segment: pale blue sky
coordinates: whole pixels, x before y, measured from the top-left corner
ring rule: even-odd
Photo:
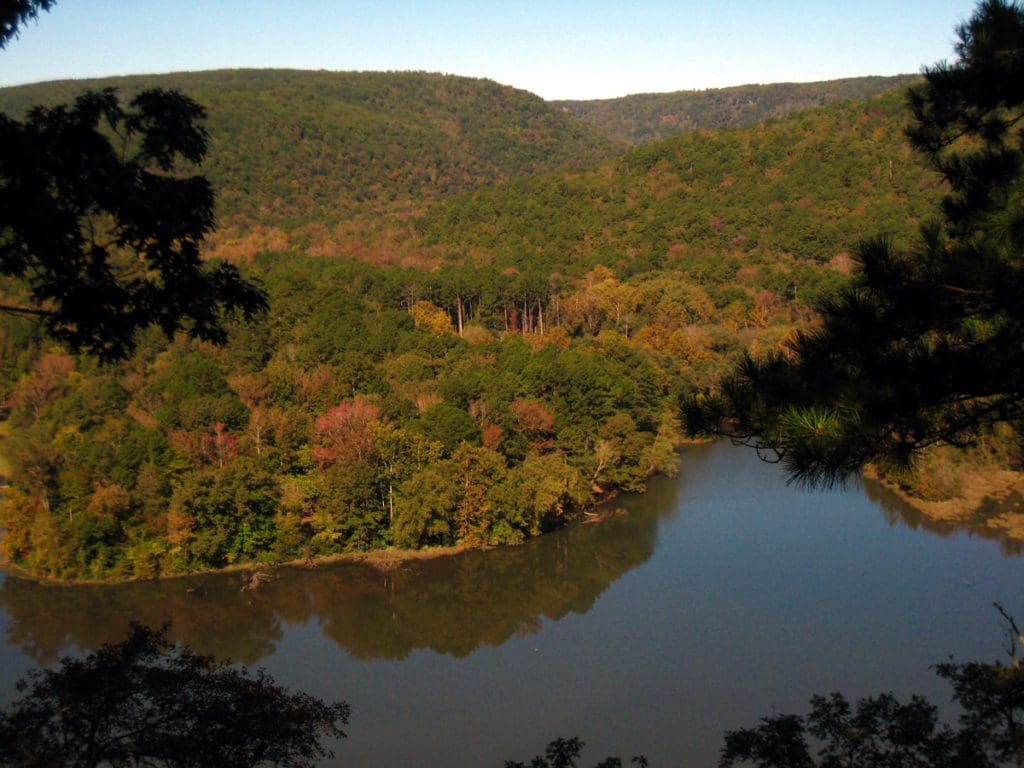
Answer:
[[[662,1],[480,2],[400,2],[396,0],[306,0],[59,0],[53,10],[31,24],[0,53],[0,85],[79,77],[243,67],[281,67],[340,70],[424,70],[487,78],[531,91],[549,99],[614,97],[628,94],[787,81],[808,81],[873,74],[884,75],[919,71],[921,66],[951,57],[955,25],[969,17],[976,3],[965,0],[735,0],[731,2]]]

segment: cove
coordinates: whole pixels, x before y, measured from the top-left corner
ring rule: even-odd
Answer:
[[[646,754],[653,766],[714,766],[723,730],[752,724],[769,712],[804,711],[811,694],[840,690],[852,698],[888,690],[903,696],[915,691],[946,703],[950,693],[928,666],[948,658],[992,660],[1001,654],[1000,626],[993,600],[1024,619],[1024,560],[1013,546],[961,529],[931,525],[876,484],[812,494],[787,486],[779,468],[759,462],[751,451],[721,443],[687,448],[681,455],[679,476],[652,480],[648,494],[615,500],[621,511],[600,524],[576,525],[516,547],[406,563],[389,571],[354,562],[281,570],[258,592],[242,592],[239,573],[109,586],[44,586],[7,575],[0,584],[0,701],[15,697],[14,682],[27,668],[122,637],[129,621],[172,622],[171,635],[199,651],[263,666],[285,685],[354,705],[348,739],[337,745],[337,766],[501,766],[505,759],[527,759],[553,737],[578,735],[587,742],[587,765],[608,754]]]

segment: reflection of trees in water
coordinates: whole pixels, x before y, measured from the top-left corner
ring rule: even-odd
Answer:
[[[948,537],[965,531],[972,535],[998,542],[1003,555],[1009,557],[1021,555],[1024,551],[1024,542],[1008,538],[999,531],[984,524],[985,518],[999,513],[1002,506],[993,504],[980,510],[975,517],[964,520],[938,520],[923,513],[902,499],[877,480],[866,478],[862,482],[865,495],[879,506],[890,526],[901,525],[913,530],[924,530],[942,537]],[[1020,504],[1018,498],[1015,503]]]
[[[261,593],[241,593],[239,574],[223,574],[209,577],[104,586],[52,586],[10,577],[0,584],[0,605],[9,615],[7,643],[19,646],[38,663],[52,663],[63,650],[71,645],[87,650],[124,639],[131,621],[157,627],[170,621],[172,639],[189,644],[195,651],[252,663],[273,651],[282,634],[278,613],[274,605]]]
[[[402,659],[415,650],[424,648],[461,657],[484,645],[498,646],[513,636],[539,631],[544,617],[555,621],[570,613],[586,613],[605,589],[625,572],[648,560],[655,548],[658,517],[673,510],[676,483],[658,483],[651,497],[626,501],[631,511],[595,525],[576,525],[521,546],[406,563],[388,572],[364,564],[339,563],[310,570],[298,568],[279,569],[275,579],[256,592],[242,592],[239,573],[111,586],[46,586],[9,576],[0,586],[0,607],[10,615],[7,642],[19,646],[37,662],[50,663],[71,644],[87,650],[124,638],[130,620],[156,626],[171,621],[171,637],[198,651],[251,664],[272,653],[282,637],[284,623],[302,623],[316,617],[325,635],[358,658]]]
[[[468,655],[482,645],[498,646],[514,635],[538,631],[544,618],[558,620],[571,612],[584,613],[590,609],[599,595],[619,576],[648,559],[653,552],[657,524],[654,516],[637,514],[596,525],[580,525],[519,547],[467,553],[453,558],[410,562],[387,574],[351,567],[306,576],[307,588],[326,635],[357,657],[401,659],[421,647],[459,657]]]

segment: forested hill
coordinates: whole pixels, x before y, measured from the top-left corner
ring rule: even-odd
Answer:
[[[206,106],[212,147],[202,169],[217,191],[218,229],[208,240],[208,253],[239,262],[268,251],[435,267],[441,258],[485,250],[489,260],[522,262],[542,255],[604,263],[661,253],[683,241],[697,248],[726,246],[739,236],[747,249],[763,242],[799,255],[844,251],[868,222],[882,221],[884,229],[905,231],[907,218],[898,210],[921,171],[902,172],[910,154],[903,140],[902,88],[870,106],[848,101],[735,132],[695,132],[647,145],[620,160],[629,145],[540,97],[490,81],[427,73],[317,72],[280,70],[235,70],[56,82],[0,89],[0,110],[19,115],[32,105],[68,102],[86,88],[117,87],[126,97],[144,87],[178,88]],[[906,76],[637,96],[606,102],[575,102],[585,117],[634,114],[636,131],[682,131],[689,125],[721,125],[896,86],[914,79]],[[686,164],[686,172],[668,183],[666,157]]]
[[[83,90],[116,87],[126,96],[146,87],[177,88],[207,107],[211,146],[204,172],[216,185],[220,214],[260,222],[332,218],[368,202],[376,204],[396,199],[430,199],[516,176],[590,165],[618,154],[623,148],[596,128],[548,104],[533,94],[487,80],[436,74],[270,70],[229,70],[43,83],[0,90],[0,111],[19,114],[32,105],[68,102]]]
[[[552,104],[599,127],[609,135],[634,144],[640,144],[699,129],[724,129],[749,126],[773,117],[780,117],[797,111],[823,106],[840,100],[862,100],[906,86],[918,79],[919,75],[900,75],[888,77],[863,77],[806,83],[750,84],[730,88],[641,94],[612,99],[580,101],[557,101]]]
[[[812,304],[844,283],[858,239],[882,232],[904,241],[938,201],[937,178],[915,160],[901,132],[907,120],[902,93],[808,111],[743,129],[695,132],[625,151],[533,97],[486,82],[436,76],[237,72],[148,79],[147,83],[182,87],[209,106],[214,145],[209,168],[224,202],[213,252],[231,256],[267,290],[271,311],[252,325],[231,321],[225,347],[143,332],[133,357],[107,367],[54,346],[24,319],[0,315],[0,432],[11,485],[0,500],[0,555],[35,574],[63,578],[143,578],[248,563],[254,565],[387,547],[476,546],[516,543],[582,515],[615,492],[643,490],[650,474],[672,470],[681,436],[678,403],[696,389],[709,387],[744,354],[772,350],[813,318]],[[2,94],[28,103],[43,91],[20,89]],[[72,97],[76,83],[51,86],[54,99]],[[428,170],[464,173],[428,182]],[[127,92],[145,81],[117,80]],[[278,86],[242,88],[250,79]]]
[[[588,172],[523,178],[466,193],[432,206],[420,225],[427,245],[476,254],[477,258],[520,269],[543,269],[577,273],[597,265],[609,266],[621,274],[680,268],[721,272],[726,264],[777,263],[780,259],[819,265],[847,255],[867,233],[883,233],[905,242],[934,208],[940,191],[936,177],[915,157],[902,132],[908,118],[902,91],[895,91],[865,102],[845,102],[768,121],[750,128],[716,132],[698,131],[636,148],[618,159]]]

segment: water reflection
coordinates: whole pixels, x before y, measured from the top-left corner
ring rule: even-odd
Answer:
[[[616,500],[627,512],[600,524],[577,526],[521,547],[411,564],[389,572],[352,564],[282,571],[261,592],[243,594],[239,574],[103,588],[52,588],[10,578],[0,588],[0,679],[12,683],[30,660],[49,661],[72,645],[88,648],[122,636],[128,620],[173,621],[175,637],[200,651],[265,665],[281,684],[329,699],[344,698],[356,707],[356,718],[336,765],[420,766],[492,765],[540,748],[551,734],[582,734],[592,745],[587,765],[606,754],[644,752],[655,765],[715,765],[724,733],[772,711],[803,711],[812,693],[840,689],[855,697],[885,690],[949,698],[928,665],[948,657],[989,659],[999,655],[1001,634],[990,604],[1021,605],[1024,558],[1001,557],[995,544],[922,519],[886,491],[869,485],[842,493],[807,493],[787,486],[778,468],[760,463],[750,451],[719,444],[686,449],[679,478],[654,482],[648,495]]]
[[[1013,508],[1019,511],[1021,504],[1021,498],[1015,498],[996,506],[995,502],[979,511],[974,518],[963,520],[939,520],[926,515],[908,503],[876,479],[864,478],[862,484],[865,494],[882,512],[890,526],[902,525],[912,530],[923,530],[944,538],[964,532],[977,537],[997,542],[1003,555],[1007,557],[1015,557],[1024,553],[1024,542],[1008,538],[997,530],[984,524],[984,519],[1007,509]]]
[[[584,614],[616,579],[649,559],[656,548],[659,519],[677,509],[680,490],[686,487],[685,476],[679,481],[656,479],[646,495],[618,500],[619,513],[599,524],[574,526],[522,546],[403,564],[389,571],[363,564],[339,563],[313,569],[291,568],[277,570],[275,579],[256,592],[242,592],[239,574],[223,574],[165,581],[106,586],[48,586],[8,575],[0,584],[0,607],[8,616],[8,641],[40,664],[51,663],[71,645],[87,650],[123,637],[131,620],[155,626],[170,622],[173,637],[199,651],[252,664],[274,653],[288,626],[316,621],[324,635],[355,658],[401,660],[419,648],[463,658],[482,646],[499,646],[511,637],[538,632],[545,618],[556,621],[571,613]],[[1024,552],[1024,545],[979,524],[937,521],[924,516],[878,482],[865,479],[862,489],[889,523],[946,537],[966,529],[975,536],[997,540],[1004,556],[1016,556]],[[703,464],[718,454],[709,450],[691,450],[684,475],[701,474]]]
[[[8,641],[40,663],[51,663],[71,644],[87,650],[123,637],[131,620],[155,626],[170,621],[172,637],[196,650],[252,664],[273,653],[287,625],[317,621],[325,635],[356,658],[401,660],[418,648],[462,658],[483,645],[498,646],[514,635],[537,632],[544,618],[558,620],[571,612],[586,613],[614,580],[650,558],[656,547],[658,518],[674,510],[678,483],[656,482],[648,496],[623,501],[621,512],[598,524],[574,526],[519,547],[406,563],[388,571],[357,563],[337,563],[313,569],[289,568],[277,570],[275,579],[256,592],[242,591],[239,573],[113,586],[51,586],[9,576],[0,585],[0,608],[8,614]]]

